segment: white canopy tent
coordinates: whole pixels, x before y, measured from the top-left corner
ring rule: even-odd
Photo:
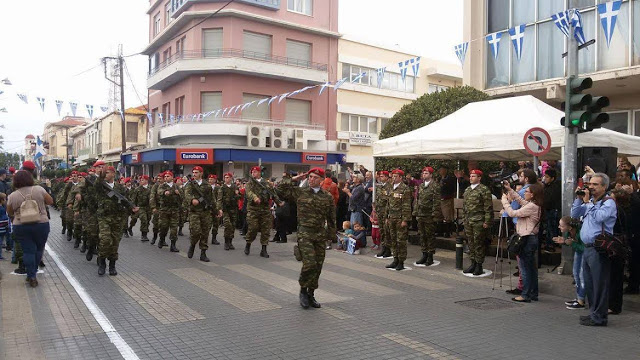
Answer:
[[[518,160],[528,160],[532,157],[524,149],[523,138],[526,131],[537,126],[548,131],[551,137],[551,150],[540,159],[561,159],[565,129],[559,122],[564,113],[532,96],[522,96],[471,103],[451,114],[433,123],[413,131],[390,138],[376,141],[373,146],[374,157],[391,157],[408,158],[513,161]],[[619,156],[640,156],[640,137],[622,134],[605,128],[578,135],[578,147],[617,147]]]

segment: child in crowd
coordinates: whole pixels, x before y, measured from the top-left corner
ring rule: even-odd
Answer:
[[[354,227],[353,225],[354,230],[353,234],[349,237],[355,240],[355,245],[353,249],[353,255],[360,255],[360,249],[366,247],[366,229],[358,222],[354,222]]]
[[[9,218],[7,213],[6,208],[7,195],[4,193],[0,193],[0,259],[3,259],[2,253],[2,249],[3,245],[7,243],[10,235],[10,229]]]
[[[379,223],[377,215],[377,213],[374,208],[371,214],[370,219],[372,226],[371,234],[372,240],[374,244],[372,247],[373,250],[378,250],[380,246],[381,238]]]
[[[585,309],[585,295],[586,291],[584,287],[583,266],[583,253],[585,247],[580,238],[580,222],[576,219],[574,219],[569,216],[563,216],[559,222],[559,229],[562,235],[562,236],[552,238],[555,243],[571,246],[574,252],[573,270],[573,274],[576,285],[576,299],[565,302],[566,308],[571,310],[576,309]]]
[[[343,228],[342,232],[339,232],[338,237],[338,245],[336,250],[346,250],[347,248],[348,242],[348,238],[354,233],[352,229],[351,230],[351,225],[350,221],[344,221],[342,227],[343,225]]]

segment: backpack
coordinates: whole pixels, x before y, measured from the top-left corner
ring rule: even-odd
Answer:
[[[39,207],[36,201],[32,199],[33,188],[32,186],[31,192],[26,198],[21,191],[18,191],[24,200],[20,207],[20,211],[16,216],[21,224],[31,224],[39,222],[41,218],[40,211]]]

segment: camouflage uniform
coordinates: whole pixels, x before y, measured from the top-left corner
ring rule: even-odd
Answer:
[[[212,244],[218,245],[219,243],[217,240],[217,236],[218,232],[222,219],[217,217],[217,210],[215,211],[212,210],[211,234],[212,236]],[[212,189],[213,194],[213,198],[217,201],[218,197],[220,196],[219,191],[220,193],[220,186],[216,184],[215,187],[211,185],[210,186]],[[220,207],[217,208],[220,209]]]
[[[154,209],[158,210],[157,191],[160,184],[156,181],[151,187],[149,201],[150,207],[152,211],[152,217],[151,219],[153,235],[153,239],[151,243],[152,245],[155,243],[159,230],[159,211],[153,212]]]
[[[178,225],[179,231],[178,235],[182,236],[183,235],[182,230],[185,224],[189,218],[189,206],[183,202],[180,207]],[[186,184],[180,187],[179,188],[180,192],[183,199],[185,198],[186,186],[189,184]]]
[[[464,227],[466,236],[469,242],[470,258],[474,263],[482,264],[485,258],[485,251],[486,249],[485,242],[488,229],[483,228],[483,223],[490,224],[493,216],[493,209],[491,193],[488,187],[480,183],[474,190],[470,185],[465,191],[464,194],[463,210],[464,214]]]
[[[128,239],[129,235],[128,231],[129,217],[129,213],[128,213],[124,215],[123,216],[123,222],[122,227],[123,229],[123,233]],[[124,186],[124,192],[122,193],[127,199],[131,200],[131,196],[134,189],[126,186]],[[132,217],[136,215],[134,213]]]
[[[289,177],[285,177],[279,186],[279,190],[286,194],[287,198],[295,197],[298,211],[298,227],[297,231],[298,243],[303,263],[299,279],[300,286],[312,295],[314,290],[318,288],[318,283],[325,257],[325,249],[326,241],[335,238],[336,230],[336,210],[333,198],[329,193],[321,189],[316,193],[311,187],[298,187],[294,185]]]
[[[382,247],[380,250],[379,256],[386,256],[384,253],[390,251],[391,247],[391,243],[390,239],[389,228],[383,219],[387,218],[388,205],[389,201],[389,195],[392,188],[391,181],[387,181],[386,183],[380,185],[378,184],[376,185],[378,188],[376,192],[375,207],[378,219],[380,219],[379,224],[380,235],[382,240],[381,243]]]
[[[99,233],[99,240],[98,259],[99,263],[107,259],[114,264],[118,257],[118,249],[122,234],[122,229],[121,225],[124,214],[128,214],[129,210],[119,203],[116,197],[111,197],[107,196],[109,191],[105,185],[104,175],[95,181],[94,188],[96,192]],[[124,193],[124,187],[118,183],[114,182],[113,190],[120,193]]]
[[[418,187],[418,194],[413,215],[416,216],[421,240],[421,249],[423,253],[431,254],[435,254],[435,232],[436,226],[442,217],[441,202],[441,187],[433,178],[426,187],[424,182]]]
[[[389,194],[388,219],[388,225],[394,260],[402,263],[406,260],[407,254],[408,227],[412,219],[411,212],[411,205],[412,193],[410,188],[405,184],[401,182],[394,190],[391,184],[391,190]],[[401,226],[402,221],[406,222],[406,226]]]
[[[148,185],[146,186],[140,186],[133,190],[131,197],[131,200],[134,205],[140,208],[138,212],[131,217],[131,222],[129,228],[133,228],[136,224],[138,219],[140,220],[140,230],[142,234],[143,239],[141,240],[145,241],[146,236],[149,231],[149,222],[152,215],[150,204],[151,189]]]
[[[189,257],[193,257],[193,252],[196,244],[199,244],[199,248],[203,253],[209,248],[207,243],[209,231],[211,224],[211,214],[216,208],[216,204],[211,187],[206,180],[202,180],[199,185],[195,180],[191,180],[185,187],[184,207],[189,209],[189,222],[190,240]],[[193,205],[192,200],[198,200],[201,196],[207,199],[211,208],[206,208],[202,201],[197,205]],[[196,186],[199,190],[199,193],[196,189]]]
[[[80,213],[80,209],[79,204],[76,210],[73,206],[76,200],[77,195],[79,195],[82,186],[80,181],[72,186],[70,190],[67,195],[66,203],[67,211],[67,224],[69,224],[69,220],[70,218],[73,230],[73,236],[75,240],[74,248],[78,248],[82,238],[82,218]],[[71,205],[70,210],[67,206]]]
[[[238,201],[241,197],[235,184],[230,184],[230,186],[224,184],[219,187],[219,205],[218,203],[219,208],[223,210],[223,220],[225,244],[225,250],[234,249],[232,243],[235,232],[235,226],[238,216]]]
[[[73,182],[68,182],[61,191],[58,198],[58,207],[60,208],[61,212],[62,223],[63,227],[66,227],[67,235],[67,239],[69,242],[72,238],[73,230],[73,214],[72,210],[68,209],[67,204],[67,198],[70,191],[73,185]],[[69,218],[69,214],[71,214],[71,218]]]
[[[174,250],[178,235],[177,236],[178,226],[178,212],[182,201],[182,197],[180,191],[174,182],[172,187],[165,183],[157,187],[156,200],[159,206],[159,229],[160,241],[157,247],[161,248],[166,245],[165,239],[168,233],[172,246],[172,252]],[[164,194],[168,191],[169,195]]]
[[[95,187],[90,184],[95,182],[97,178],[96,176],[90,176],[87,179],[81,189],[80,194],[81,194],[80,209],[83,224],[82,228],[83,232],[83,242],[88,250],[86,258],[90,261],[93,255],[97,253],[97,248],[99,240],[99,229],[97,212],[98,207]]]
[[[262,178],[260,183],[253,178],[246,184],[247,212],[247,216],[248,230],[246,238],[247,243],[250,244],[254,241],[259,230],[261,233],[260,242],[262,246],[267,246],[273,222],[273,218],[269,206],[269,199],[272,198],[275,202],[280,203],[280,199],[271,186]],[[260,204],[254,201],[255,198],[260,198]],[[266,188],[271,189],[270,193]]]

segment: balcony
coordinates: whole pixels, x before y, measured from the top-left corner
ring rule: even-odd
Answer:
[[[178,16],[188,8],[192,4],[198,2],[208,2],[212,3],[217,2],[225,2],[228,0],[174,0],[172,2],[171,17],[174,18]],[[280,0],[235,0],[235,2],[247,4],[260,7],[267,9],[276,11],[280,9]]]
[[[206,50],[186,51],[174,54],[149,72],[148,77],[148,88],[163,91],[174,84],[192,75],[207,73],[238,73],[270,78],[274,78],[311,84],[321,84],[328,81],[328,65],[292,58],[278,56],[237,49],[215,49],[213,50]]]

